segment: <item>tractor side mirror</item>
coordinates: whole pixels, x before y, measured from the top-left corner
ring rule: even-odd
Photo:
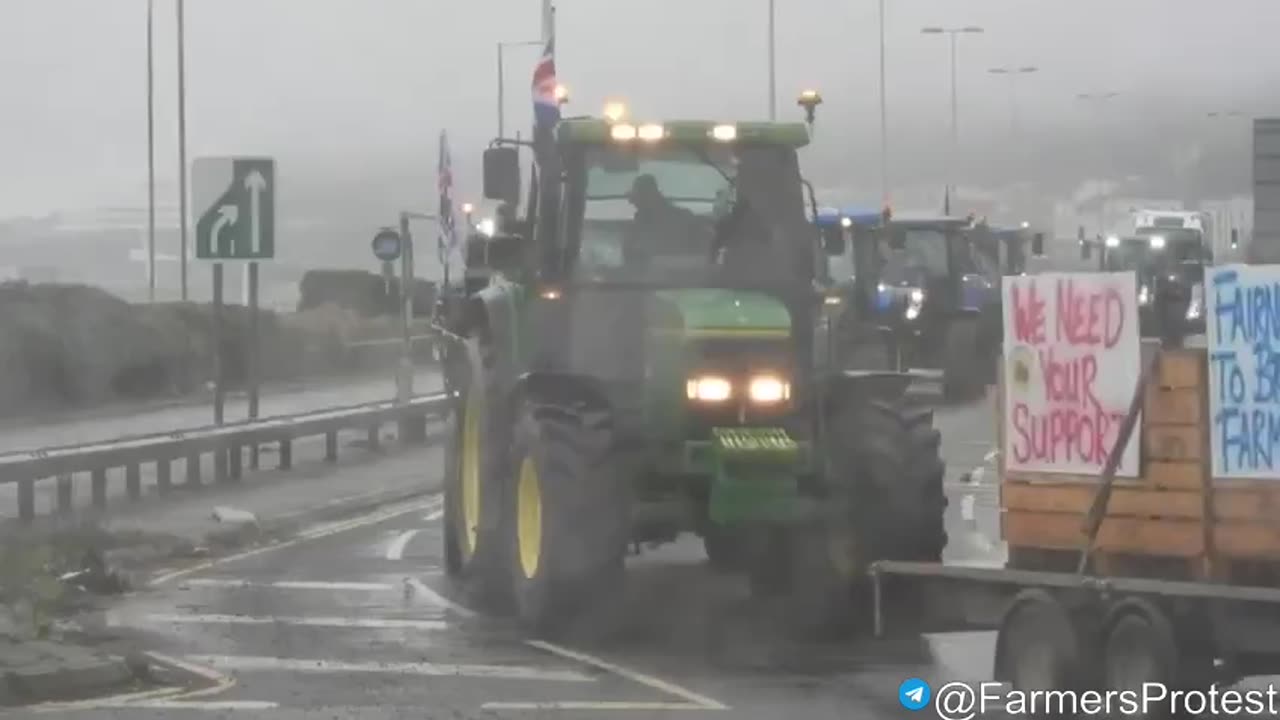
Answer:
[[[836,256],[843,255],[846,250],[846,241],[843,227],[838,226],[832,227],[824,227],[821,232],[822,242],[822,246],[827,255],[832,256]]]
[[[1239,245],[1239,232],[1237,228],[1232,228],[1230,236],[1230,246],[1233,250],[1238,249]]]
[[[1045,251],[1044,242],[1045,240],[1043,232],[1038,232],[1034,234],[1032,241],[1032,252],[1035,257],[1044,257]]]
[[[520,171],[518,149],[510,147],[494,147],[483,151],[483,184],[484,194],[487,199],[506,202],[514,205],[519,201],[520,187]]]

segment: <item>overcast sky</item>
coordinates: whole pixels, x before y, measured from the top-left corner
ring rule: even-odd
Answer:
[[[424,177],[434,176],[436,135],[444,127],[453,135],[457,162],[476,165],[475,151],[496,131],[495,42],[537,38],[539,0],[187,0],[188,154],[262,154],[344,168],[349,181],[380,173],[387,162],[421,163]],[[1259,89],[1280,77],[1280,1],[1264,0],[887,0],[889,109],[893,126],[947,134],[948,50],[945,38],[920,34],[922,25],[981,25],[985,35],[960,37],[961,127],[1005,127],[1009,121],[1009,85],[985,70],[998,65],[1034,65],[1041,70],[1018,85],[1019,116],[1026,126],[1049,128],[1084,124],[1089,117],[1074,96],[1085,91],[1119,91],[1117,111],[1158,113],[1165,107],[1263,111]],[[0,0],[0,216],[66,207],[145,203],[145,0]],[[755,118],[767,113],[766,0],[558,0],[558,67],[578,113],[595,113],[608,97],[624,97],[639,116]],[[820,88],[826,97],[824,135],[871,143],[878,136],[876,0],[778,0],[778,104],[782,115],[795,115],[794,94],[808,85]],[[158,162],[163,181],[176,177],[176,58],[174,0],[156,0]],[[509,129],[526,128],[530,117],[528,83],[538,49],[523,47],[508,52],[506,105]]]

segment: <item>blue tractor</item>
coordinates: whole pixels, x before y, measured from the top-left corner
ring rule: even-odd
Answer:
[[[1000,275],[1009,271],[1022,272],[1023,234],[995,231],[967,216],[894,216],[890,210],[847,209],[820,211],[815,219],[821,233],[827,262],[827,309],[830,349],[852,369],[900,371],[941,383],[945,398],[962,401],[979,397],[994,380],[1002,329]]]

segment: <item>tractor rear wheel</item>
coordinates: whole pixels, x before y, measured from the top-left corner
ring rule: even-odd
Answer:
[[[450,441],[446,451],[446,472],[444,486],[444,549],[446,573],[472,605],[491,610],[502,610],[510,598],[502,508],[505,504],[500,476],[505,444],[500,433],[501,423],[496,414],[483,352],[479,340],[469,340],[455,351],[460,358],[450,384],[457,393],[451,417]]]
[[[805,634],[836,635],[854,629],[851,619],[858,614],[854,604],[867,593],[866,568],[875,560],[940,561],[947,539],[943,518],[947,502],[943,487],[944,465],[940,457],[940,435],[933,426],[932,411],[908,408],[893,401],[854,402],[831,419],[827,444],[828,497],[819,502],[819,519],[790,532],[790,593],[798,603],[791,615],[802,623],[796,629]]]
[[[612,436],[607,413],[526,403],[518,413],[512,454],[513,482],[509,503],[512,557],[511,572],[518,617],[525,628],[536,635],[551,636],[562,634],[579,615],[620,587],[630,527],[628,502],[621,474],[611,455]]]

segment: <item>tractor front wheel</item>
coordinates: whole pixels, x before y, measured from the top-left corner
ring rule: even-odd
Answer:
[[[986,373],[984,366],[987,356],[983,351],[978,318],[962,316],[953,319],[946,328],[943,368],[943,397],[950,402],[963,402],[980,398],[983,392]]]
[[[790,533],[790,591],[798,603],[792,615],[803,622],[802,632],[830,635],[853,629],[850,619],[858,615],[854,604],[866,595],[866,568],[876,560],[939,561],[948,538],[943,524],[947,501],[943,487],[944,465],[940,456],[940,437],[929,410],[909,408],[895,402],[855,401],[832,418],[826,443],[828,496],[819,503],[818,520],[795,529]]]
[[[518,412],[511,465],[514,471],[510,496],[512,575],[517,612],[522,625],[534,635],[555,636],[566,630],[579,614],[590,610],[620,586],[630,526],[626,497],[620,475],[611,457],[611,436],[606,413],[527,403]]]

